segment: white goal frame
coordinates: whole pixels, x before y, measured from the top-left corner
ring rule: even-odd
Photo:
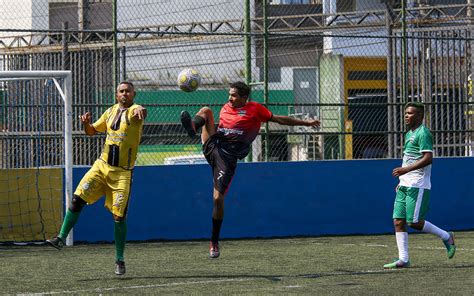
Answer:
[[[65,211],[69,207],[72,200],[73,189],[72,184],[73,169],[72,154],[72,92],[72,71],[34,71],[0,71],[0,81],[38,80],[45,79],[52,79],[64,102],[64,125],[65,165],[65,186],[64,190],[65,198]],[[66,240],[66,245],[71,246],[73,243],[73,233],[72,229]],[[63,86],[61,86],[57,79],[63,79]]]

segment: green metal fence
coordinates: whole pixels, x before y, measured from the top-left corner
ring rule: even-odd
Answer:
[[[178,122],[180,110],[194,112],[205,106],[211,107],[216,114],[226,101],[229,83],[237,80],[246,81],[252,85],[252,100],[264,103],[273,113],[303,118],[319,118],[323,121],[320,129],[281,126],[276,124],[262,125],[261,132],[253,144],[251,161],[294,161],[328,159],[356,159],[400,157],[404,130],[402,105],[411,100],[424,102],[428,105],[426,123],[433,131],[437,156],[464,156],[473,154],[473,132],[472,95],[467,90],[468,78],[472,72],[471,4],[460,1],[449,2],[445,5],[404,7],[373,1],[352,2],[346,6],[325,7],[322,1],[308,1],[303,4],[279,4],[275,1],[148,1],[144,2],[83,0],[74,2],[43,0],[44,4],[31,8],[6,5],[5,24],[0,31],[0,70],[44,70],[67,69],[73,72],[73,97],[75,118],[87,111],[92,112],[95,120],[114,100],[114,90],[118,80],[131,80],[138,88],[136,101],[149,109],[138,160],[139,165],[164,164],[167,158],[198,154],[199,139],[189,139]],[[6,159],[6,151],[28,153],[29,144],[38,134],[24,134],[25,126],[35,126],[31,114],[45,97],[45,85],[40,83],[28,88],[24,82],[0,84],[5,94],[0,106],[2,128],[0,138],[3,155],[2,167],[22,166]],[[74,127],[74,165],[90,165],[100,152],[104,139],[99,136],[89,138],[82,133],[80,122],[75,120]],[[202,83],[198,90],[191,93],[181,92],[176,84],[177,73],[186,68],[194,68],[202,75]],[[56,121],[46,117],[40,129],[49,130],[50,149],[60,149],[61,132],[54,132]],[[61,161],[52,160],[50,165],[59,165]],[[51,90],[48,97],[58,96]],[[18,136],[25,138],[19,145]]]

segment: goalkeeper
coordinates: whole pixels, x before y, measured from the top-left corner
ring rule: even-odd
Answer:
[[[80,117],[85,133],[90,136],[94,135],[99,132],[107,134],[105,144],[101,155],[94,163],[92,167],[83,177],[74,193],[71,204],[66,213],[60,232],[56,237],[45,242],[59,250],[63,247],[66,237],[77,221],[84,205],[94,203],[105,195],[105,207],[112,213],[114,221],[114,235],[116,255],[115,274],[122,276],[125,272],[124,252],[127,229],[126,218],[132,177],[132,173],[142,133],[143,122],[147,115],[147,110],[143,107],[134,103],[136,93],[133,83],[124,81],[120,83],[116,90],[116,104],[106,110],[96,122],[91,125],[91,113],[87,112]]]

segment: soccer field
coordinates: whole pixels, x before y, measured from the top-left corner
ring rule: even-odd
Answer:
[[[474,288],[474,232],[456,232],[458,250],[453,260],[448,260],[442,242],[433,236],[425,234],[410,235],[410,252],[412,268],[400,270],[383,270],[382,265],[398,255],[394,235],[270,239],[224,240],[221,244],[221,257],[213,260],[208,258],[208,241],[174,242],[128,243],[126,250],[127,273],[123,276],[114,276],[114,246],[110,244],[84,244],[65,248],[59,251],[46,246],[2,246],[0,253],[0,293],[5,294],[134,294],[288,294],[338,295],[342,294],[387,295],[414,294],[419,295],[472,295]]]

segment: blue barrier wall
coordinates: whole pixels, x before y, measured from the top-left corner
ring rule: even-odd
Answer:
[[[401,160],[353,160],[349,161],[324,161],[277,163],[240,163],[226,199],[222,238],[335,235],[352,234],[374,234],[389,233],[393,231],[391,216],[397,179],[391,176],[393,168],[400,165]],[[128,240],[169,239],[197,239],[210,237],[212,205],[212,178],[209,165],[178,165],[171,166],[139,167],[135,168],[128,218]],[[434,158],[430,210],[427,220],[443,228],[453,230],[474,229],[474,158]],[[113,241],[113,220],[111,215],[103,206],[103,198],[95,204],[85,207],[75,228],[74,241]],[[75,168],[74,173],[74,185],[79,182],[88,168]]]

